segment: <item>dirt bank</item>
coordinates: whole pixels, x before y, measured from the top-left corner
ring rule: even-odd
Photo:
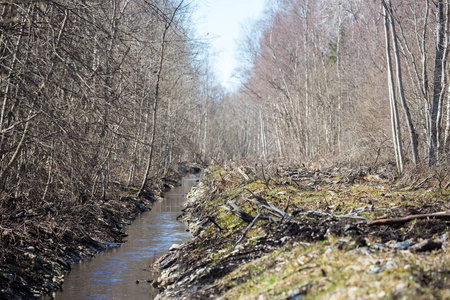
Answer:
[[[191,242],[174,247],[154,265],[162,271],[157,283],[162,292],[157,299],[204,299],[210,297],[225,299],[353,299],[385,298],[442,299],[450,297],[449,271],[450,263],[448,229],[450,192],[448,188],[438,188],[433,180],[409,182],[394,180],[392,173],[383,168],[374,168],[313,170],[301,167],[241,167],[213,169],[190,195],[184,215],[179,217],[188,224],[194,238]],[[375,219],[389,219],[410,216],[408,220],[396,219],[386,225],[369,222]]]
[[[140,213],[151,209],[152,202],[158,200],[164,191],[177,184],[181,174],[193,171],[199,171],[183,165],[179,171],[163,179],[153,180],[148,192],[140,199],[132,196],[136,191],[116,186],[116,196],[106,201],[96,199],[88,200],[42,202],[40,207],[31,207],[16,199],[0,206],[0,299],[39,299],[43,296],[61,287],[64,280],[64,274],[70,270],[70,263],[93,255],[112,246],[116,246],[123,241],[125,235],[122,230]]]

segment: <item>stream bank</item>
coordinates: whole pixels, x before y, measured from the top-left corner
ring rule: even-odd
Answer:
[[[69,201],[64,201],[64,205],[59,205],[57,201],[51,202],[44,202],[41,207],[28,210],[21,207],[3,209],[0,213],[0,299],[40,299],[45,295],[59,289],[64,281],[64,275],[70,271],[71,263],[94,256],[99,252],[123,242],[126,237],[124,230],[140,213],[150,210],[153,202],[159,199],[164,192],[176,185],[182,174],[186,172],[198,171],[198,167],[182,167],[179,172],[165,178],[152,181],[148,191],[143,198],[132,197],[132,192],[118,188],[116,197],[105,201],[100,200],[74,201],[68,205]]]
[[[158,294],[151,284],[157,275],[150,272],[150,265],[174,244],[180,244],[192,238],[184,224],[176,220],[177,216],[181,213],[186,195],[197,182],[198,178],[187,176],[180,180],[181,185],[171,189],[163,195],[164,200],[153,203],[151,211],[142,213],[125,230],[126,236],[126,242],[117,247],[112,248],[102,252],[90,259],[83,260],[72,265],[72,270],[66,277],[61,291],[57,291],[54,295],[56,300],[103,299],[122,299],[145,300],[152,299]]]
[[[194,238],[180,247],[174,248],[159,259],[154,266],[162,273],[155,284],[162,291],[156,299],[203,299],[207,298],[238,299],[367,299],[375,298],[450,299],[450,286],[449,217],[417,219],[391,225],[369,225],[371,220],[432,214],[450,209],[450,190],[432,183],[408,184],[397,179],[389,169],[382,167],[350,169],[338,167],[321,170],[296,166],[252,167],[236,166],[231,168],[212,168],[198,187],[191,192],[184,214],[180,218],[187,223]]]

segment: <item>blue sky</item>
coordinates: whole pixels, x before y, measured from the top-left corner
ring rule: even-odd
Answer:
[[[237,67],[236,55],[237,47],[236,43],[241,33],[241,26],[249,22],[257,20],[261,15],[265,5],[266,0],[198,0],[194,2],[198,7],[197,11],[193,15],[194,26],[200,38],[205,36],[211,45],[211,58],[212,66],[220,83],[225,87],[229,89],[236,85],[236,79],[232,79],[233,70]]]

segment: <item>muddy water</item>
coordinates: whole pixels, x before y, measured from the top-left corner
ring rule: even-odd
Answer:
[[[146,280],[153,279],[149,267],[154,260],[166,252],[172,244],[177,244],[187,241],[191,235],[186,231],[186,227],[175,219],[181,212],[183,202],[187,193],[197,182],[197,178],[183,178],[181,187],[177,187],[166,193],[163,201],[154,203],[151,211],[142,214],[124,231],[128,234],[127,242],[116,248],[112,248],[101,253],[95,257],[72,265],[72,271],[67,275],[61,291],[54,295],[56,300],[81,299],[98,300],[96,299],[131,299],[135,300],[146,299],[153,299],[158,294]]]

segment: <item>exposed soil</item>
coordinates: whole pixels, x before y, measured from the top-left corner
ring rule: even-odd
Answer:
[[[362,299],[388,296],[394,298],[405,296],[421,299],[443,298],[450,297],[450,282],[447,275],[450,269],[447,234],[449,223],[444,219],[422,219],[395,225],[367,226],[369,220],[449,211],[450,190],[436,188],[431,181],[428,186],[416,186],[399,181],[386,169],[362,168],[355,170],[336,168],[321,171],[304,168],[283,168],[279,166],[274,170],[238,167],[213,170],[198,188],[191,193],[184,216],[179,217],[187,222],[195,238],[191,242],[173,249],[155,264],[162,272],[157,284],[162,292],[158,299],[204,299],[210,297],[228,299],[296,299],[302,297],[313,299],[341,299],[356,298],[360,294]],[[251,216],[249,221],[234,210],[233,204]],[[249,226],[250,221],[259,214],[271,217],[263,218]],[[281,208],[280,214],[275,213],[269,207]],[[355,280],[353,287],[348,284],[357,276],[364,279]],[[390,287],[392,281],[396,283],[395,287]],[[371,281],[380,283],[372,286]],[[351,268],[360,270],[350,272]]]

